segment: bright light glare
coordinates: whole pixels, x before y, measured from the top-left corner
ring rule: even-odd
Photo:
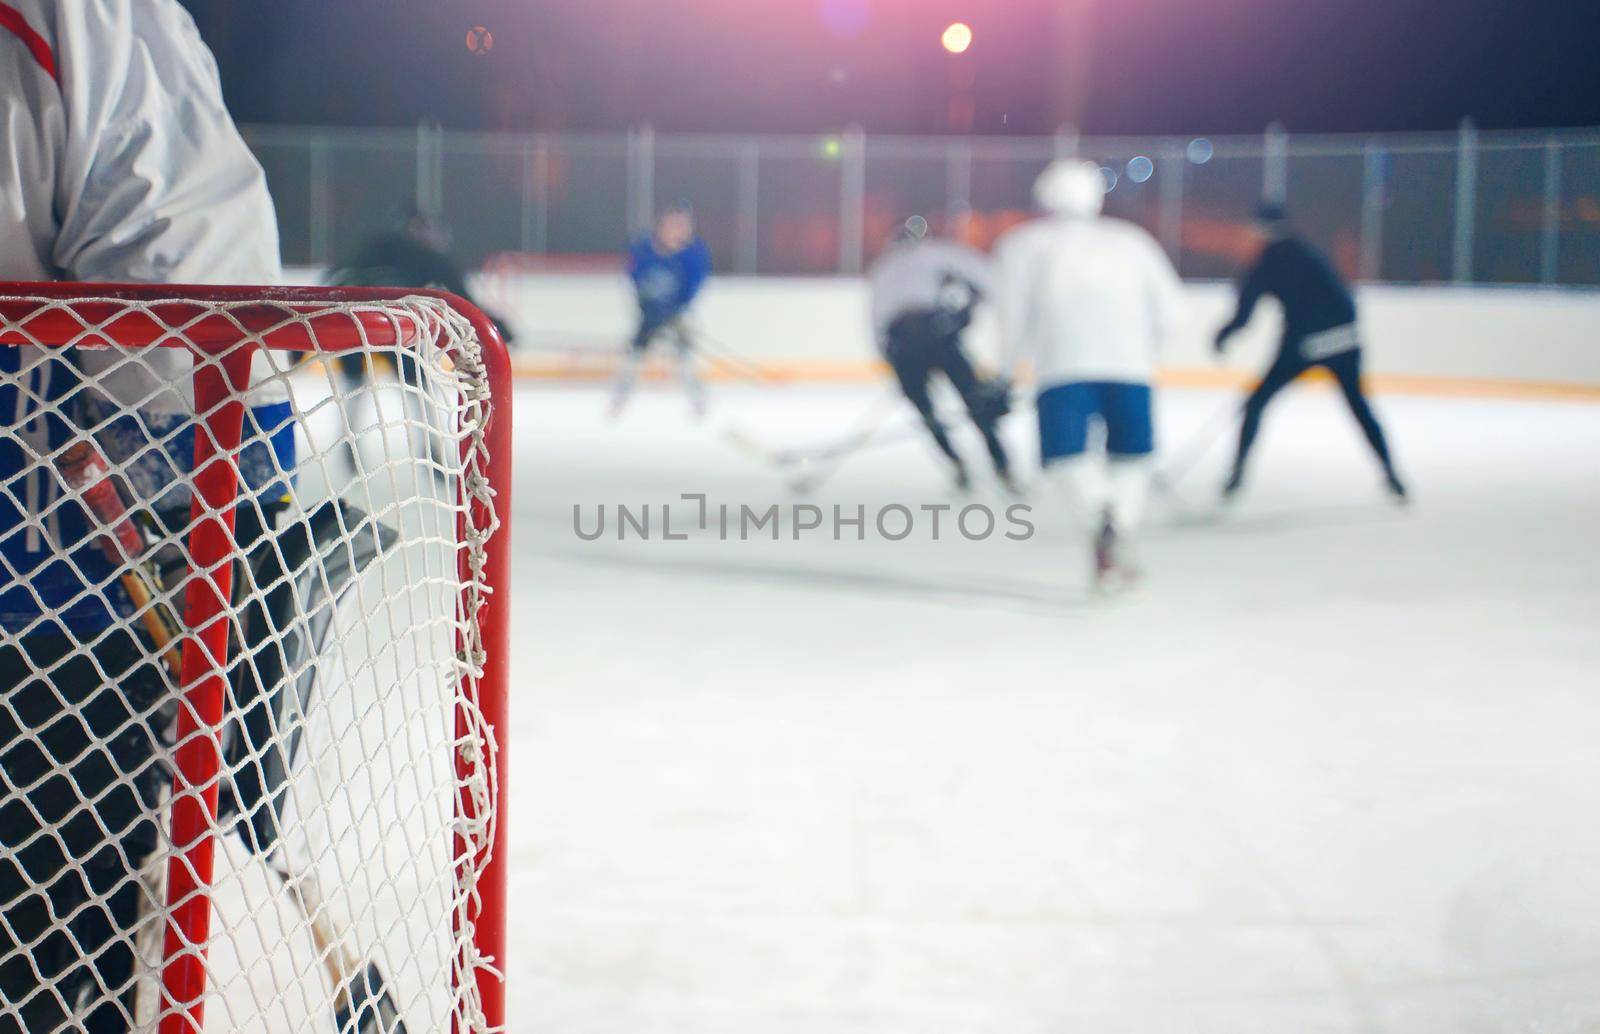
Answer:
[[[953,54],[961,54],[968,50],[973,40],[973,33],[971,27],[963,22],[954,22],[947,27],[942,34],[941,42],[945,50]]]

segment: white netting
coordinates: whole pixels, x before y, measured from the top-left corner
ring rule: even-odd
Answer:
[[[167,905],[172,861],[193,873],[193,843],[175,833],[174,772],[202,771],[212,733],[220,745],[219,806],[211,887],[194,892],[212,917],[203,955],[205,1031],[488,1031],[476,976],[497,964],[478,944],[479,882],[494,842],[496,753],[479,695],[486,657],[480,616],[489,592],[485,545],[495,531],[485,431],[492,405],[480,344],[467,317],[432,297],[361,303],[266,293],[233,301],[0,296],[0,1032],[169,1028],[191,1005],[160,993],[172,953],[163,940],[183,925]],[[239,477],[232,551],[206,573],[207,534],[220,510],[203,504],[194,465],[196,441],[215,443]],[[221,725],[208,726],[202,686],[208,663],[195,604],[224,565],[232,572]],[[221,371],[252,352],[249,387],[210,399],[200,369]],[[243,402],[243,435],[230,439],[227,418]]]

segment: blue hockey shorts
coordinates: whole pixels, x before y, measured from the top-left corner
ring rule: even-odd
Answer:
[[[1040,393],[1037,403],[1042,464],[1049,465],[1052,461],[1082,454],[1088,448],[1090,423],[1098,423],[1104,427],[1106,452],[1113,457],[1134,457],[1150,455],[1154,450],[1152,407],[1152,390],[1148,384],[1122,382],[1086,381],[1053,386]]]

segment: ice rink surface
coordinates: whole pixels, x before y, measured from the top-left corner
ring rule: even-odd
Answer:
[[[585,1034],[1028,1034],[1145,1032],[1580,1032],[1600,1028],[1600,406],[1576,403],[1383,397],[1377,403],[1416,499],[1406,512],[1387,503],[1355,426],[1332,391],[1299,388],[1269,412],[1248,494],[1226,515],[1213,502],[1230,442],[1221,441],[1153,507],[1140,547],[1149,578],[1135,594],[1105,601],[1088,596],[1086,546],[1045,491],[1029,492],[1038,531],[1030,541],[909,539],[740,541],[686,528],[683,492],[736,506],[795,502],[774,471],[722,439],[729,425],[778,448],[825,442],[848,431],[879,393],[871,388],[721,387],[703,425],[670,390],[646,390],[619,424],[605,422],[600,388],[550,385],[518,390],[510,973],[514,1030]],[[909,438],[859,454],[806,503],[847,508],[956,502],[924,442]],[[597,505],[674,503],[674,541],[602,538],[575,535],[573,506],[592,531]],[[1168,390],[1159,401],[1162,444],[1178,452],[1233,396]],[[1008,424],[1018,449],[1031,454],[1026,415]]]

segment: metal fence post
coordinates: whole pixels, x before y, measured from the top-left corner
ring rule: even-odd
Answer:
[[[626,213],[629,232],[644,228],[653,221],[654,133],[650,126],[631,128],[627,134],[625,179],[627,184]]]
[[[745,275],[757,275],[759,262],[759,165],[760,161],[759,142],[751,138],[741,145],[739,155],[738,241],[739,271]]]
[[[1541,247],[1541,283],[1549,285],[1557,282],[1559,275],[1559,241],[1561,217],[1561,195],[1562,151],[1561,142],[1552,134],[1544,143],[1544,190]]]
[[[1273,122],[1265,129],[1263,140],[1263,183],[1262,202],[1269,204],[1283,205],[1287,200],[1288,178],[1287,172],[1288,150],[1288,135],[1282,123]]]
[[[656,220],[656,130],[650,126],[642,126],[638,132],[638,225],[647,227]]]
[[[535,239],[538,250],[544,252],[550,249],[549,241],[551,217],[551,192],[552,180],[551,171],[550,144],[548,136],[541,135],[537,143],[535,159],[536,179],[536,228]]]
[[[638,227],[637,217],[638,210],[636,163],[635,153],[637,145],[635,128],[630,127],[625,134],[624,181],[624,205],[626,232],[632,234]]]
[[[534,222],[534,195],[535,191],[534,176],[534,140],[531,138],[524,140],[521,148],[519,201],[520,207],[520,248],[525,253],[534,252],[533,240],[535,231]]]
[[[1376,139],[1370,139],[1364,144],[1363,157],[1362,197],[1360,236],[1359,278],[1364,281],[1376,281],[1381,278],[1382,262],[1383,210],[1385,188],[1384,179],[1385,156],[1381,146]]]
[[[328,180],[328,141],[323,133],[312,133],[308,147],[309,177],[308,193],[309,245],[309,257],[312,264],[325,267],[331,264],[331,198]]]
[[[1186,151],[1181,145],[1175,145],[1162,159],[1158,174],[1162,176],[1159,186],[1159,205],[1158,224],[1161,242],[1175,266],[1179,265],[1182,253],[1183,184],[1186,162]]]
[[[419,119],[416,126],[414,152],[414,161],[415,177],[412,204],[419,211],[427,211],[430,193],[428,183],[428,149],[427,145],[428,129],[426,119]]]
[[[863,267],[865,223],[865,136],[859,126],[850,126],[842,136],[841,146],[840,267],[839,272],[845,275],[860,275]]]
[[[439,213],[444,210],[442,180],[443,150],[443,129],[436,121],[420,120],[417,127],[415,157],[416,161],[416,178],[414,202],[418,212]]]
[[[1080,133],[1076,125],[1069,123],[1065,123],[1056,129],[1054,136],[1054,157],[1058,159],[1077,157],[1080,152]]]
[[[957,227],[957,220],[963,218],[972,210],[972,151],[968,141],[957,139],[949,142],[946,151],[946,185],[947,233],[955,234]]]
[[[545,250],[547,227],[546,181],[547,173],[547,156],[543,138],[531,137],[523,142],[521,166],[521,239],[523,252],[541,252]]]
[[[1459,284],[1470,283],[1473,279],[1473,253],[1476,209],[1477,133],[1471,119],[1462,119],[1458,135],[1454,220],[1453,281]]]

